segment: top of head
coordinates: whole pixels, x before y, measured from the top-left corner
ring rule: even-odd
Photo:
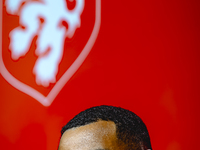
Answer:
[[[152,149],[151,146],[149,135],[146,127],[142,120],[135,114],[132,112],[128,110],[119,107],[107,106],[106,106],[102,105],[104,106],[99,106],[90,108],[84,111],[83,111],[77,115],[64,126],[61,132],[62,136],[67,131],[78,131],[77,128],[82,128],[89,129],[88,126],[90,127],[94,125],[96,127],[100,127],[102,134],[102,129],[106,131],[108,131],[107,130],[106,126],[101,126],[103,121],[104,123],[107,122],[107,127],[112,131],[114,130],[116,135],[118,146],[123,145],[125,145],[123,149],[136,150],[145,150]],[[110,137],[113,137],[113,132]],[[115,126],[113,129],[113,122]],[[99,130],[96,128],[96,132],[97,131]],[[76,133],[78,136],[77,132]]]

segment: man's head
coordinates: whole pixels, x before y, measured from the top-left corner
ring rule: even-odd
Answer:
[[[145,150],[152,149],[148,132],[146,127],[142,120],[138,116],[132,112],[118,107],[108,106],[96,106],[98,107],[93,107],[86,110],[80,113],[76,116],[64,126],[61,132],[62,135],[59,146],[59,150],[118,150]]]

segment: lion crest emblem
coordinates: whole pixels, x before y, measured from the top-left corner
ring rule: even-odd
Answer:
[[[88,41],[81,52],[75,60],[58,81],[56,81],[56,78],[63,55],[65,39],[68,38],[72,38],[78,28],[81,28],[81,15],[84,10],[85,6],[85,0],[5,0],[5,6],[7,14],[16,15],[19,17],[19,25],[11,30],[9,34],[10,41],[9,45],[9,49],[11,52],[11,58],[14,62],[22,58],[20,57],[26,57],[29,50],[32,42],[35,36],[37,36],[35,53],[37,57],[32,71],[35,76],[35,80],[36,84],[44,87],[48,87],[51,83],[55,83],[55,85],[51,90],[47,96],[45,96],[41,93],[35,89],[30,86],[25,84],[20,81],[8,71],[3,61],[2,56],[2,49],[0,49],[0,72],[5,79],[13,86],[19,90],[29,95],[38,101],[45,106],[49,106],[53,101],[59,92],[81,65],[89,53],[97,37],[100,28],[101,8],[101,0],[96,0],[95,8],[96,10],[94,27]],[[68,8],[68,2],[75,4],[72,10]]]

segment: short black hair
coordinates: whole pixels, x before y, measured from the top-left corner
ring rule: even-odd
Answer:
[[[87,109],[81,112],[77,115],[64,126],[61,131],[61,135],[67,130],[72,128],[86,125],[101,120],[106,121],[110,121],[114,122],[116,126],[116,130],[117,138],[123,142],[127,145],[127,150],[132,150],[131,146],[132,147],[135,147],[134,150],[143,150],[152,149],[151,147],[150,138],[146,126],[142,120],[134,113],[128,110],[119,107],[109,106],[101,105],[103,106],[98,106]]]

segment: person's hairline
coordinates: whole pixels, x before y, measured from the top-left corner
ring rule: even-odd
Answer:
[[[68,128],[70,129],[65,130],[61,136],[67,131],[74,130],[80,127],[83,127],[91,124],[96,123],[100,121],[110,122],[114,123],[116,128],[115,127],[116,131],[116,137],[117,135],[117,126],[115,122],[110,120],[105,120],[99,119],[97,120],[92,122],[82,125],[74,127]],[[100,150],[101,150],[101,149],[100,148]],[[103,148],[103,150],[104,150],[104,149]],[[106,150],[107,150],[107,149],[106,148]]]

